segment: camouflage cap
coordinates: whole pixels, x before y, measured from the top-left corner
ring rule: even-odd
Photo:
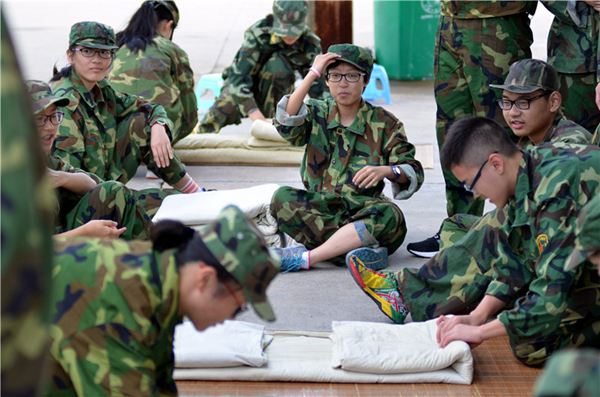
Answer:
[[[571,269],[576,267],[593,255],[600,252],[600,196],[595,196],[582,208],[578,216],[576,231],[575,248],[569,257],[566,262],[566,269]]]
[[[50,86],[46,82],[38,80],[27,80],[25,83],[27,90],[32,98],[34,114],[38,114],[39,113],[53,104],[60,107],[68,106],[70,100],[66,97],[56,97],[52,92]]]
[[[273,26],[273,30],[276,35],[286,37],[298,37],[302,35],[305,29],[305,19],[308,13],[308,1],[303,1],[275,0],[273,4],[273,13],[274,17]]]
[[[338,54],[342,57],[337,60],[349,63],[366,73],[366,77],[368,82],[373,66],[373,59],[370,53],[365,48],[351,44],[336,44],[329,47],[328,52]]]
[[[100,49],[117,49],[116,43],[116,39],[114,31],[111,27],[97,22],[79,22],[73,25],[71,28],[69,39],[69,47],[73,47],[75,45],[79,45],[85,47]]]
[[[241,286],[248,301],[254,309],[258,316],[267,321],[273,321],[275,317],[266,295],[266,290],[269,284],[279,271],[279,259],[268,247],[263,235],[251,221],[247,219],[238,207],[232,205],[225,207],[214,222],[201,228],[199,233],[204,243],[218,261],[233,277]]]
[[[510,67],[509,72],[503,85],[490,84],[490,87],[502,89],[516,93],[530,93],[541,89],[552,92],[558,90],[558,75],[556,69],[547,63],[537,59],[524,59],[513,63]]]

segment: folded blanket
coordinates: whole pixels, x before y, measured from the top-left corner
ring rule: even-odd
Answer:
[[[216,380],[261,381],[330,382],[355,383],[442,383],[471,384],[473,377],[473,363],[471,353],[467,344],[451,348],[453,359],[448,361],[445,357],[441,360],[419,359],[418,355],[424,351],[421,347],[416,347],[416,354],[410,353],[410,344],[430,344],[432,335],[435,339],[434,322],[415,323],[404,332],[414,334],[411,342],[407,342],[405,347],[396,352],[392,346],[380,339],[382,344],[375,348],[372,341],[366,341],[366,347],[360,347],[361,354],[367,351],[367,356],[381,354],[393,356],[392,360],[398,363],[403,361],[412,362],[408,365],[401,364],[391,371],[387,364],[389,358],[379,371],[370,364],[356,366],[351,363],[352,371],[340,367],[339,362],[349,362],[355,359],[355,353],[346,351],[346,347],[356,342],[356,337],[347,331],[357,324],[368,324],[376,334],[387,333],[392,328],[401,328],[407,325],[393,325],[374,323],[337,322],[333,333],[325,332],[275,332],[273,340],[265,350],[267,357],[267,365],[259,368],[242,367],[228,368],[175,368],[174,379]],[[358,372],[356,368],[365,368],[365,372]],[[378,360],[371,356],[367,361]],[[349,337],[349,342],[344,341]]]
[[[465,378],[472,376],[472,361],[471,352],[468,344],[462,341],[451,342],[446,348],[440,348],[436,338],[437,325],[435,319],[424,322],[417,322],[400,325],[359,322],[332,322],[333,333],[331,337],[333,342],[332,367],[352,371],[372,373],[408,373],[421,372],[425,369],[429,371],[435,371],[454,366],[457,361],[462,364],[457,366]]]
[[[209,328],[202,332],[197,331],[190,321],[185,321],[175,328],[174,350],[176,367],[187,368],[228,367],[245,365],[255,367],[261,367],[266,363],[267,357],[263,350],[274,337],[264,334],[264,326],[238,321],[228,321]]]
[[[255,222],[258,228],[266,237],[276,235],[278,231],[277,221],[270,213],[270,204],[272,196],[280,186],[276,184],[263,184],[244,189],[226,190],[167,196],[163,201],[158,211],[153,218],[153,222],[168,219],[177,220],[191,227],[207,224],[216,219],[224,207],[232,204],[238,206],[247,217]],[[272,246],[278,243],[267,240]],[[280,242],[278,235],[276,239]]]

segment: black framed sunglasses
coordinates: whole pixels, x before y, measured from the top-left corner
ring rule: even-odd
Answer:
[[[509,100],[504,98],[499,99],[498,102],[499,105],[502,110],[508,110],[512,109],[513,103],[519,110],[529,110],[531,102],[538,99],[551,94],[551,92],[544,92],[546,93],[531,98],[523,99],[518,99],[514,101]]]
[[[488,162],[489,161],[489,157],[488,155],[488,159],[485,160],[479,169],[473,181],[469,186],[465,183],[463,183],[463,187],[466,191],[471,193],[474,194],[478,194],[478,193],[474,188],[474,187],[481,175],[482,171],[484,167]],[[497,154],[498,152],[499,151],[495,151],[490,154]]]

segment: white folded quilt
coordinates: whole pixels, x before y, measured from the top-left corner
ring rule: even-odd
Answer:
[[[174,379],[256,381],[334,382],[347,383],[440,383],[471,384],[473,376],[473,359],[468,345],[463,342],[453,342],[445,349],[440,349],[435,340],[435,319],[427,322],[394,325],[375,323],[347,322],[333,322],[333,332],[275,332],[273,341],[266,347],[267,362],[265,366],[256,368],[246,366],[229,368],[175,368]],[[401,342],[397,338],[402,338],[406,342]]]
[[[267,357],[263,350],[274,337],[264,334],[264,326],[244,322],[227,320],[223,323],[209,328],[201,332],[197,331],[190,321],[185,321],[176,327],[174,342],[175,366],[185,368],[228,367],[245,365],[256,367],[261,367],[266,363]]]
[[[272,216],[269,209],[272,196],[280,186],[276,184],[264,184],[242,189],[202,192],[190,194],[172,195],[165,197],[152,222],[156,222],[166,219],[177,220],[189,226],[194,226],[207,224],[216,219],[223,208],[232,204],[238,206],[247,217],[255,222],[261,232],[266,236],[275,235],[278,230],[276,219]]]

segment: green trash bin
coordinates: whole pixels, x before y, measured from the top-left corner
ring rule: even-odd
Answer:
[[[374,28],[375,52],[377,63],[385,67],[388,77],[392,79],[403,80],[433,79],[433,59],[436,33],[440,12],[440,0],[400,1],[374,0]]]

